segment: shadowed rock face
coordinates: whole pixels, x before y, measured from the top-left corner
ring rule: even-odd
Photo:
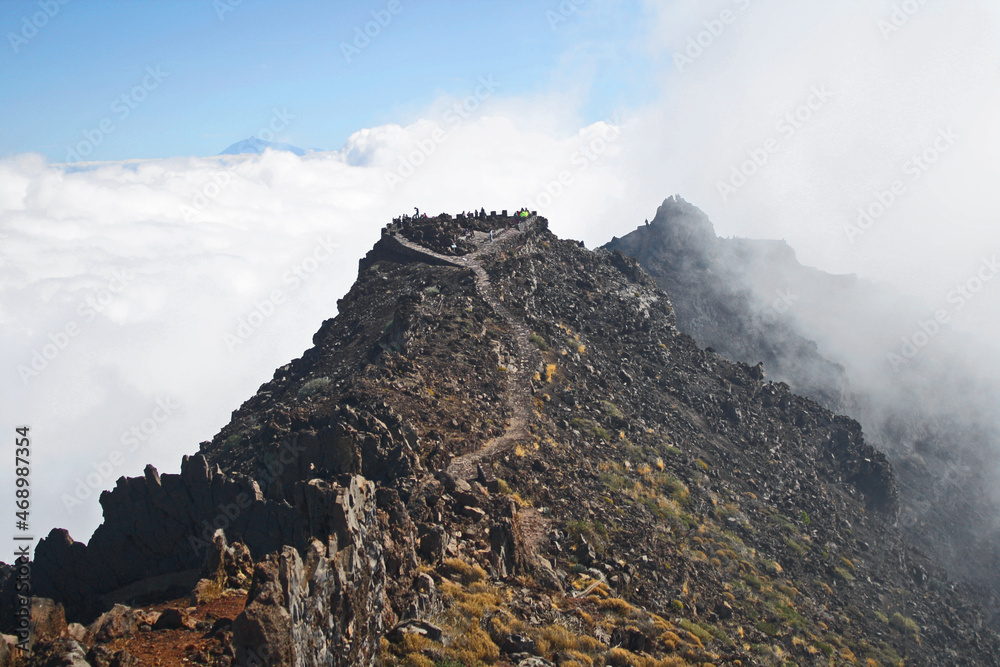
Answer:
[[[728,361],[679,331],[670,299],[633,259],[620,252],[591,251],[549,233],[544,219],[483,216],[400,220],[360,264],[358,280],[300,358],[278,369],[197,454],[184,459],[181,474],[124,479],[102,497],[106,521],[86,546],[55,530],[37,549],[38,587],[65,606],[69,620],[107,610],[114,601],[169,598],[190,574],[195,599],[246,570],[225,545],[242,543],[256,562],[245,606],[222,633],[234,664],[304,665],[532,663],[641,664],[640,652],[659,659],[680,656],[691,663],[758,662],[825,653],[891,662],[897,657],[921,664],[1000,659],[1000,642],[924,558],[908,550],[893,525],[899,508],[892,468],[863,438],[859,424],[764,378],[760,368]],[[705,241],[695,225],[679,242]]]
[[[873,359],[862,356],[869,349],[882,349],[874,342],[848,339],[892,331],[892,324],[911,326],[912,320],[893,305],[902,299],[853,276],[832,275],[801,265],[786,242],[717,237],[710,219],[696,207],[676,196],[665,200],[650,223],[604,246],[635,258],[671,297],[680,329],[727,358],[751,364],[762,362],[769,378],[788,383],[794,391],[810,397],[828,409],[850,415],[862,422],[867,441],[886,453],[893,464],[901,491],[900,522],[909,541],[931,556],[953,576],[987,588],[987,598],[1000,592],[1000,508],[991,500],[997,435],[988,409],[977,416],[976,407],[991,391],[970,380],[976,373],[953,360],[939,368],[924,368],[925,377],[904,373],[893,376],[883,356]],[[841,360],[852,368],[851,372],[823,356],[810,336],[835,331],[841,340],[831,350],[859,350]],[[955,405],[954,413],[949,415],[947,404]],[[874,313],[885,318],[872,323]],[[887,314],[877,313],[882,303]]]
[[[114,490],[101,495],[106,519],[87,545],[73,541],[66,531],[55,529],[37,546],[33,571],[34,593],[63,601],[71,619],[89,620],[117,601],[151,599],[172,593],[185,594],[195,583],[211,546],[215,530],[223,527],[229,539],[242,541],[255,559],[280,551],[284,545],[304,547],[313,535],[347,535],[346,519],[354,517],[343,509],[338,489],[320,481],[297,483],[292,494],[294,505],[264,499],[256,482],[239,476],[232,477],[210,468],[202,455],[184,458],[181,475],[160,475],[150,466],[144,478],[122,478]]]
[[[335,530],[326,543],[314,539],[301,551],[288,546],[257,564],[245,610],[234,620],[233,629],[237,663],[244,664],[256,658],[263,664],[360,665],[373,663],[384,629],[385,573],[383,564],[382,541],[377,534],[376,505],[372,485],[356,477],[340,488],[314,482],[315,492],[328,500],[328,514],[335,517]]]
[[[105,506],[121,510],[119,521],[129,511],[115,503],[138,499],[147,505],[133,505],[129,533],[120,532],[113,551],[95,536],[90,545],[74,543],[64,531],[54,531],[40,544],[36,560],[36,592],[62,600],[72,616],[87,619],[119,597],[132,601],[177,596],[191,589],[213,554],[211,547],[215,527],[224,528],[229,538],[242,542],[258,560],[245,612],[233,623],[237,656],[274,660],[263,664],[302,664],[297,656],[311,652],[315,659],[307,664],[351,665],[371,662],[384,626],[385,574],[373,484],[358,476],[340,476],[335,483],[317,479],[295,485],[292,504],[263,500],[254,483],[238,484],[220,472],[211,473],[202,455],[185,459],[182,475],[159,477],[151,468],[144,479],[125,480],[103,501]],[[81,579],[73,575],[99,564],[104,576]],[[141,521],[157,496],[160,514],[151,521]],[[162,576],[190,572],[188,580]],[[126,487],[131,492],[127,499],[114,495]],[[117,524],[105,522],[106,535]],[[161,538],[166,534],[175,537],[175,543]],[[316,541],[313,535],[325,535],[325,542]],[[330,623],[315,623],[325,617]]]
[[[283,542],[266,524],[277,508],[266,507],[255,483],[248,479],[234,479],[209,468],[203,456],[185,457],[180,475],[160,475],[149,465],[143,478],[121,478],[113,491],[103,493],[101,499],[106,519],[87,545],[74,541],[65,530],[53,530],[36,548],[33,576],[36,594],[64,601],[70,618],[89,620],[108,607],[117,590],[148,578],[191,571],[196,575],[215,530],[209,526],[217,521],[238,522],[251,536],[259,536],[254,546],[266,551],[280,547]],[[189,583],[182,577],[176,583],[152,582],[150,593],[162,593],[158,585],[186,587]],[[142,593],[141,589],[132,589],[129,593]]]
[[[336,531],[325,543],[314,539],[301,551],[288,546],[257,564],[246,607],[233,623],[233,642],[238,663],[243,664],[258,659],[261,664],[366,665],[373,662],[378,651],[378,642],[384,631],[385,577],[381,540],[377,534],[376,505],[372,485],[353,477],[347,485],[338,488],[315,482],[316,492],[328,500],[328,513],[337,516]]]

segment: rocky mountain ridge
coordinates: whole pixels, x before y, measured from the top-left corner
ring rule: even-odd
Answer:
[[[34,594],[58,602],[70,624],[44,623],[39,602],[35,651],[22,664],[134,664],[155,654],[162,664],[473,665],[902,664],[996,664],[1000,643],[964,590],[904,543],[894,525],[899,506],[893,472],[885,457],[865,443],[859,424],[765,379],[762,368],[727,361],[679,331],[670,299],[632,258],[554,237],[544,220],[483,213],[473,216],[396,219],[360,264],[358,279],[301,358],[281,367],[174,476],[152,470],[101,495],[106,521],[85,546],[57,529],[37,546]],[[206,605],[237,599],[243,607],[210,623]]]

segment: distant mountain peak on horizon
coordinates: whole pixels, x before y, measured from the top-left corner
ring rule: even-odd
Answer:
[[[248,138],[232,144],[221,152],[218,155],[261,154],[267,149],[287,151],[299,156],[303,156],[313,151],[294,146],[290,144],[277,142],[271,142],[257,138],[255,135]]]

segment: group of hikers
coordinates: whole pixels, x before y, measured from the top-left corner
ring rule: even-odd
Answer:
[[[488,235],[489,242],[493,243],[501,230],[514,227],[520,228],[535,214],[525,206],[509,216],[505,208],[498,216],[496,211],[491,211],[488,215],[484,207],[477,210],[463,211],[454,217],[458,229],[452,224],[442,224],[440,219],[453,220],[448,214],[430,217],[415,206],[413,215],[405,214],[392,219],[397,231],[390,229],[384,230],[390,234],[400,231],[411,241],[433,247],[441,247],[445,255],[471,251],[475,244],[477,231]],[[425,224],[417,221],[426,221],[431,224]]]
[[[464,211],[457,216],[459,218],[465,218],[470,217],[479,219],[483,219],[487,217],[484,207],[477,212],[473,209],[469,214]],[[528,208],[524,207],[516,212],[513,217],[518,218],[528,218],[531,214]],[[502,217],[506,217],[506,209],[502,213]],[[491,215],[495,215],[494,211]]]
[[[408,222],[419,219],[427,219],[428,215],[425,213],[421,214],[418,207],[414,207],[414,215],[405,214],[393,219],[393,223],[401,223]],[[477,210],[463,211],[455,217],[459,219],[469,218],[478,219],[485,219],[488,217],[484,207]],[[516,212],[513,217],[521,219],[526,219],[531,216],[531,212],[526,206]],[[506,210],[502,212],[506,218]],[[496,215],[494,211],[492,215]]]

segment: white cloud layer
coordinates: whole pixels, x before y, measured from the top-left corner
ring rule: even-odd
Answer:
[[[897,30],[882,34],[893,15],[893,2],[852,3],[848,6],[728,1],[650,5],[657,18],[642,45],[660,64],[655,102],[581,129],[572,106],[558,96],[514,99],[478,83],[466,98],[440,100],[414,124],[359,130],[340,151],[299,156],[271,152],[259,157],[189,158],[57,166],[30,154],[0,160],[0,367],[4,380],[3,432],[12,439],[15,424],[32,426],[33,533],[39,537],[57,525],[84,541],[101,519],[94,488],[111,488],[119,475],[138,475],[147,461],[162,471],[177,471],[181,455],[193,453],[277,367],[300,355],[356,276],[357,263],[392,216],[418,208],[430,212],[532,207],[549,217],[555,233],[597,245],[642,223],[665,196],[677,192],[709,213],[721,235],[786,238],[804,263],[890,282],[933,308],[1000,248],[995,189],[1000,177],[1000,45],[996,10],[986,3],[921,2]],[[988,284],[953,321],[956,327],[992,336],[1000,317],[1000,280]],[[861,233],[848,233],[861,208],[870,210],[898,180],[901,191]],[[687,51],[690,39],[704,44],[678,66],[674,56]],[[0,489],[13,489],[13,472],[5,466]]]

